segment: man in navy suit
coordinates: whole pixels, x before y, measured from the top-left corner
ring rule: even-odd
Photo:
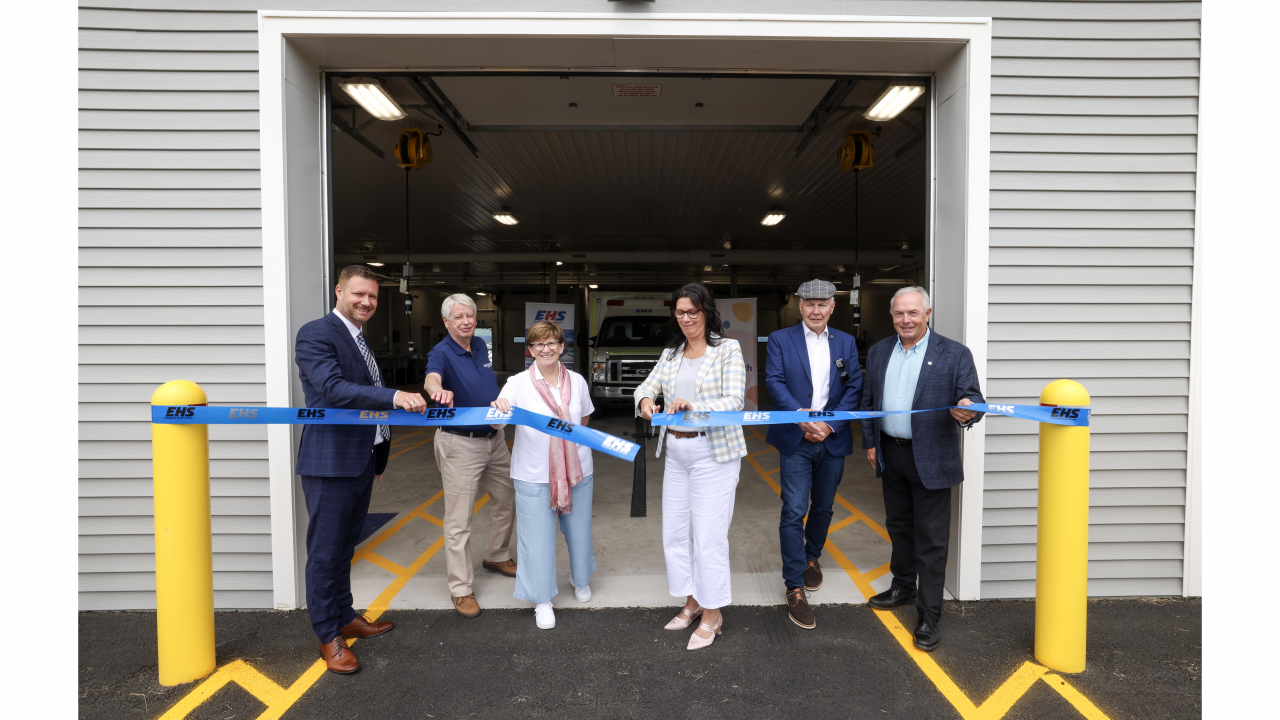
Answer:
[[[308,511],[306,582],[307,607],[313,627],[322,644],[320,653],[330,671],[343,674],[356,672],[361,666],[343,638],[370,637],[392,630],[392,622],[371,623],[353,610],[349,568],[369,507],[373,483],[380,478],[388,462],[390,439],[389,425],[304,425],[297,464]],[[387,410],[397,407],[424,413],[427,404],[422,396],[385,388],[378,367],[361,329],[376,311],[379,286],[377,276],[365,266],[351,265],[343,269],[335,290],[336,308],[323,318],[308,323],[299,330],[295,344],[296,360],[307,407]]]
[[[981,413],[952,407],[948,412],[928,412],[863,421],[863,449],[882,484],[886,513],[886,526],[892,545],[890,568],[894,579],[889,589],[869,599],[871,607],[886,610],[915,601],[919,615],[914,635],[916,647],[930,652],[941,641],[938,626],[941,613],[951,518],[951,488],[964,480],[960,431],[981,420]],[[902,411],[984,403],[972,354],[968,348],[928,329],[932,306],[927,292],[921,287],[904,287],[894,295],[890,307],[896,334],[872,345],[867,356],[867,382],[861,407],[866,411]]]
[[[819,561],[830,525],[835,495],[843,473],[845,458],[853,453],[853,441],[848,421],[816,421],[789,425],[770,425],[766,441],[779,451],[782,509],[779,529],[788,614],[792,621],[806,630],[816,627],[815,614],[807,601],[808,593],[822,587],[822,574]],[[836,288],[832,283],[817,279],[801,284],[797,294],[803,322],[770,334],[767,345],[766,386],[774,410],[857,410],[861,400],[862,379],[855,340],[851,335],[827,326],[834,309]]]

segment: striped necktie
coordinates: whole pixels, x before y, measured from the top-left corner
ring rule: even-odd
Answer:
[[[356,342],[363,357],[374,383],[378,387],[384,387],[383,381],[376,361],[366,341],[362,332],[356,334]],[[390,440],[389,426],[383,425],[378,425],[377,431],[384,442]]]

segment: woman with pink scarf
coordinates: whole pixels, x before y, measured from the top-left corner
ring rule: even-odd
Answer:
[[[534,603],[536,624],[541,629],[552,629],[556,624],[551,600],[559,593],[556,581],[556,525],[564,535],[570,558],[571,578],[577,600],[585,603],[591,599],[589,580],[596,567],[592,542],[593,463],[590,449],[524,426],[517,426],[511,457],[511,474],[515,484],[518,546],[518,559],[514,597]],[[515,407],[585,426],[594,409],[584,377],[567,369],[559,360],[564,350],[564,333],[558,325],[545,321],[534,324],[527,333],[526,344],[535,361],[531,368],[510,378],[492,406],[506,413]]]

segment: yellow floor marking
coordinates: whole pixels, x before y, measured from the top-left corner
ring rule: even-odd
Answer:
[[[428,443],[432,442],[433,438],[429,438],[425,440],[412,445],[389,456],[388,460],[398,457],[419,447]]]
[[[1048,673],[1048,668],[1028,661],[1021,666],[979,706],[968,697],[933,658],[930,654],[915,648],[913,635],[892,612],[872,611],[926,676],[961,715],[964,720],[1000,720],[1037,680],[1053,677],[1046,681],[1075,707],[1087,720],[1109,720],[1106,715],[1096,708],[1091,702],[1059,676]],[[887,563],[863,574],[856,567],[828,536],[824,548],[849,576],[866,599],[876,594],[870,583],[890,570]],[[854,516],[850,523],[841,522],[840,528],[855,521],[862,521],[888,541],[887,531],[857,508],[837,494],[835,499]],[[747,456],[748,461],[775,492],[780,495],[781,488],[771,475],[751,456]],[[753,434],[760,435],[751,427]]]
[[[1083,695],[1058,675],[1054,673],[1046,673],[1040,678],[1072,704],[1087,720],[1108,720],[1107,716],[1095,706]]]
[[[363,554],[362,559],[366,560],[396,575],[399,575],[405,572],[405,568],[382,556],[373,552]]]
[[[326,666],[323,659],[318,659],[287,689],[282,687],[242,660],[236,660],[218,669],[163,714],[159,720],[181,720],[229,683],[233,681],[268,706],[255,720],[277,720],[301,698],[303,694],[325,674]],[[378,562],[375,558],[399,569],[396,579],[372,602],[364,614],[369,621],[376,621],[389,607],[390,603],[416,573],[444,546],[443,534],[407,568],[403,568],[373,553],[370,545],[361,549],[353,560],[364,559],[386,569],[390,568]],[[424,510],[444,495],[442,490],[375,540],[380,543],[398,532],[415,512]],[[473,516],[491,499],[487,493],[474,504]],[[347,639],[348,647],[356,644],[356,639]]]
[[[393,438],[392,442],[393,446],[395,443],[403,441],[405,439],[419,435],[428,431],[424,429]]]
[[[434,495],[421,505],[403,517],[368,543],[357,550],[352,560],[352,564],[361,559],[364,553],[372,552],[381,544],[395,534],[406,525],[415,513],[423,511],[443,497],[443,489]]]
[[[851,515],[841,520],[830,525],[828,530],[828,534],[836,532],[853,523],[857,522],[861,519],[855,515]]]
[[[426,513],[414,511],[414,516],[432,523],[442,528],[443,528],[443,521],[435,516]]]

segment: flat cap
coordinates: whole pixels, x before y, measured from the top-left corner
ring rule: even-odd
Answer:
[[[828,299],[836,296],[836,288],[834,284],[828,281],[818,279],[814,279],[801,284],[797,293],[798,297],[802,300],[807,299]]]

